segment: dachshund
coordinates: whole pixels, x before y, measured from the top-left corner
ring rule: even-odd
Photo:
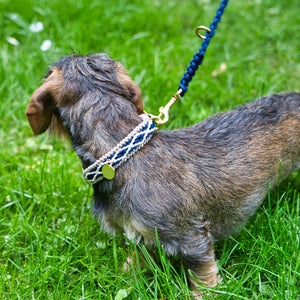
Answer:
[[[180,258],[187,273],[191,290],[201,288],[201,284],[212,287],[218,284],[218,269],[214,252],[214,243],[235,233],[255,212],[267,195],[268,187],[272,189],[283,179],[300,167],[300,93],[292,92],[268,95],[224,113],[218,114],[190,127],[173,130],[154,130],[151,117],[145,117],[140,89],[134,81],[130,79],[122,65],[105,54],[100,53],[85,56],[72,54],[62,58],[51,66],[44,82],[34,93],[27,108],[26,114],[34,134],[38,135],[48,130],[59,135],[68,137],[81,160],[86,178],[92,182],[94,191],[94,212],[105,231],[112,234],[123,233],[131,240],[143,243],[151,249],[157,246],[156,233],[166,254]],[[130,143],[135,147],[136,135],[143,135],[145,124],[148,136],[143,145],[133,151],[126,148]],[[120,152],[136,152],[123,160],[119,167],[114,169],[112,159],[116,164],[115,149]],[[104,165],[113,171],[113,176],[105,176]]]

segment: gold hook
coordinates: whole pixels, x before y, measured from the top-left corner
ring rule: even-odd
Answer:
[[[198,26],[196,29],[196,35],[202,39],[202,40],[206,39],[206,36],[201,35],[199,32],[201,30],[205,30],[207,32],[211,32],[211,31],[208,27],[204,26]]]
[[[169,102],[164,106],[166,107],[161,107],[159,108],[159,112],[160,112],[158,116],[156,116],[149,114],[150,115],[152,119],[154,119],[157,124],[158,125],[162,125],[166,123],[169,119],[169,110],[174,103],[180,98],[180,95],[182,91],[182,89],[179,89],[172,97]],[[163,115],[164,117],[165,118],[161,119]]]

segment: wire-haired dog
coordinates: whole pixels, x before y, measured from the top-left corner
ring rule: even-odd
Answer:
[[[166,253],[181,257],[186,270],[190,269],[203,284],[214,287],[217,283],[217,266],[214,254],[214,242],[232,234],[252,215],[265,198],[268,184],[272,189],[278,181],[279,168],[281,163],[281,180],[300,167],[300,93],[283,93],[266,96],[228,112],[216,115],[190,127],[171,131],[156,131],[148,142],[117,170],[115,176],[111,181],[106,179],[94,183],[94,209],[105,230],[112,233],[123,232],[130,238],[142,241],[151,247],[156,245],[155,230]],[[45,81],[34,93],[28,106],[26,113],[34,134],[40,134],[49,129],[69,136],[74,147],[82,161],[84,170],[113,148],[142,122],[143,107],[140,89],[128,76],[120,63],[112,60],[105,53],[85,56],[77,55],[66,56],[52,65]],[[195,289],[199,283],[189,276],[191,288]]]

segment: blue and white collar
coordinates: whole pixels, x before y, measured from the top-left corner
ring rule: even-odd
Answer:
[[[125,162],[134,154],[148,142],[151,138],[153,134],[156,129],[154,122],[150,116],[145,114],[139,116],[144,120],[131,132],[119,143],[110,151],[104,155],[83,171],[84,178],[93,184],[104,179],[111,179],[114,177],[114,173],[115,169]]]

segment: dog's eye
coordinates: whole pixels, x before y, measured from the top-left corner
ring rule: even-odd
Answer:
[[[53,70],[49,69],[51,70],[48,70],[48,71],[44,77],[44,79],[46,79],[52,74]]]

